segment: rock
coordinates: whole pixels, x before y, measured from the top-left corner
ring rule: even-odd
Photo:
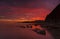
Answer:
[[[46,35],[46,34],[45,30],[36,29],[32,30],[38,34],[45,35]]]

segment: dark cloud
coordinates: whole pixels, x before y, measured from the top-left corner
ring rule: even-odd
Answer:
[[[28,8],[34,8],[39,6],[40,7],[41,2],[38,0],[2,0],[1,2],[0,0],[0,5],[5,5],[14,6],[18,6]],[[39,4],[39,5],[38,6],[38,4]]]
[[[27,8],[35,8],[46,7],[50,8],[51,6],[51,8],[56,5],[60,2],[59,0],[0,0],[0,7],[2,5],[15,6]]]

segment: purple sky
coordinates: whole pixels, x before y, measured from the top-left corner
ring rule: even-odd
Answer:
[[[60,2],[60,0],[0,0],[0,19],[3,19],[1,18],[6,19],[25,19],[32,20],[30,19],[35,20],[35,19],[38,20],[36,19],[44,20],[47,14],[49,14]]]

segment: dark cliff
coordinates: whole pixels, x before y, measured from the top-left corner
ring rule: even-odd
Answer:
[[[54,23],[59,23],[60,21],[60,4],[48,15],[47,16],[45,20],[45,22]]]
[[[47,16],[45,20],[45,23],[49,24],[47,25],[49,26],[46,26],[48,31],[51,33],[54,38],[55,39],[60,39],[60,4],[48,15]],[[52,24],[54,25],[51,25]]]

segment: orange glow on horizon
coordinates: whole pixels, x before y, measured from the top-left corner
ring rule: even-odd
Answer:
[[[4,21],[13,22],[19,22],[30,21],[40,20],[44,20],[44,18],[36,17],[29,19],[22,18],[20,19],[0,19],[0,21]]]
[[[30,19],[34,20],[44,20],[44,18],[40,17],[37,17],[33,18]]]
[[[25,20],[13,19],[15,20],[11,19],[0,19],[0,21],[7,22],[19,22],[30,21],[35,21],[33,20]]]

